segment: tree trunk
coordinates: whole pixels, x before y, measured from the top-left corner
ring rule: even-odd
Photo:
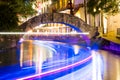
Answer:
[[[94,29],[96,27],[95,18],[95,14],[94,17]]]
[[[87,10],[86,0],[84,0],[84,7],[85,19],[86,24],[87,22],[87,13],[86,8]]]
[[[104,34],[104,30],[103,21],[103,12],[101,12],[100,15],[101,19],[100,17],[101,21],[100,19],[101,23],[99,24],[101,24],[102,34]]]

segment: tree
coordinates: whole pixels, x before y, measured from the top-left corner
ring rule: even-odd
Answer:
[[[0,31],[10,31],[14,29],[17,29],[18,27],[18,21],[19,23],[18,15],[20,15],[24,17],[27,17],[28,15],[32,15],[37,12],[32,8],[32,1],[30,0],[0,0]]]
[[[101,13],[101,11],[104,13],[108,14],[112,14],[112,15],[119,12],[119,7],[120,1],[118,0],[88,0],[87,5],[87,11],[88,13],[93,15],[93,16],[97,14]]]
[[[103,29],[103,13],[107,14],[108,15],[115,15],[115,14],[120,12],[119,8],[120,2],[119,0],[88,0],[87,3],[87,12],[92,15],[94,16],[94,28],[95,26],[95,15],[100,14],[101,14],[101,26]],[[104,29],[103,32],[104,34]]]

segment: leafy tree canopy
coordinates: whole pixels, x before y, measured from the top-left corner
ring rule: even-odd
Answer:
[[[87,5],[87,12],[93,15],[93,16],[100,13],[101,11],[108,14],[114,14],[119,12],[119,8],[120,2],[119,0],[88,0]]]
[[[0,31],[11,31],[13,29],[18,28],[18,21],[19,23],[18,15],[20,15],[24,17],[28,16],[29,15],[33,15],[36,11],[32,8],[32,4],[31,0],[0,0]]]

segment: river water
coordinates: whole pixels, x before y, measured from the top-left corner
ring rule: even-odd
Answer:
[[[98,78],[100,77],[96,77],[93,79],[92,77],[92,80],[116,80],[120,80],[120,56],[114,54],[114,52],[111,52],[103,50],[95,50],[95,52],[93,53],[98,54],[102,57],[103,64],[101,64],[97,63],[98,67],[101,66],[102,66],[103,70],[104,70],[102,74],[102,78],[100,79]],[[31,65],[31,66],[33,65],[29,64],[30,62],[24,64],[23,65],[20,61],[20,48],[13,48],[5,50],[4,51],[0,53],[0,75],[4,76],[1,74],[8,74],[4,72],[8,72],[6,71],[11,72],[16,69],[8,69],[11,67],[4,68],[7,66],[13,65],[13,66],[17,64],[16,70],[22,70],[20,69],[21,67],[21,63],[22,65],[22,66],[24,69],[27,65],[27,67]],[[63,55],[58,54],[60,55],[55,55],[57,56],[53,58],[55,59],[59,58],[64,59],[68,58],[68,55],[62,54]],[[42,52],[46,53],[50,52],[49,53],[53,52],[51,53],[55,53],[55,51],[53,50],[49,50],[47,49],[47,52],[46,49],[46,48],[41,47],[40,49],[41,49],[45,51],[40,52],[42,53]],[[63,52],[66,53],[64,49],[62,49],[66,47],[62,47],[57,45],[56,46],[57,49],[58,47],[60,52],[61,50],[63,54]],[[73,53],[71,47],[69,49],[70,53]],[[30,60],[30,55],[28,58],[28,56],[23,59],[26,60],[29,58]],[[35,46],[33,51],[31,52],[35,51],[34,50],[39,50],[39,49],[40,48],[36,48],[36,49],[35,48]],[[56,79],[56,80],[60,80],[64,78],[65,77],[61,78]],[[46,60],[47,58],[47,56],[46,58],[44,53],[43,57],[44,56],[46,59],[43,60]],[[50,53],[48,57],[52,57],[52,56]],[[72,77],[71,80],[73,80],[76,78]],[[76,75],[79,72],[75,72]],[[30,50],[25,51],[27,50],[24,51],[28,52]],[[41,64],[38,61],[39,65]],[[69,55],[69,57],[71,56],[73,55]],[[88,68],[87,66],[85,69]],[[52,48],[54,49],[56,47]],[[36,58],[32,59],[35,60],[35,59]],[[34,45],[37,43],[33,44]],[[27,47],[30,48],[32,47]],[[61,57],[56,57],[59,56]],[[57,44],[59,44],[58,42]],[[64,46],[66,46],[65,44]],[[50,47],[46,47],[48,48]],[[71,75],[73,75],[72,73]],[[99,75],[98,73],[97,75]],[[77,50],[76,51],[77,53]],[[38,57],[38,54],[37,55]],[[50,62],[50,59],[49,60]],[[5,69],[7,70],[4,70]]]

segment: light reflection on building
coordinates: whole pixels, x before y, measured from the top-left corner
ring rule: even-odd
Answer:
[[[52,3],[52,1],[50,0],[36,0],[35,5],[36,3],[36,8],[35,8],[38,12],[38,14],[49,12],[49,8]]]

